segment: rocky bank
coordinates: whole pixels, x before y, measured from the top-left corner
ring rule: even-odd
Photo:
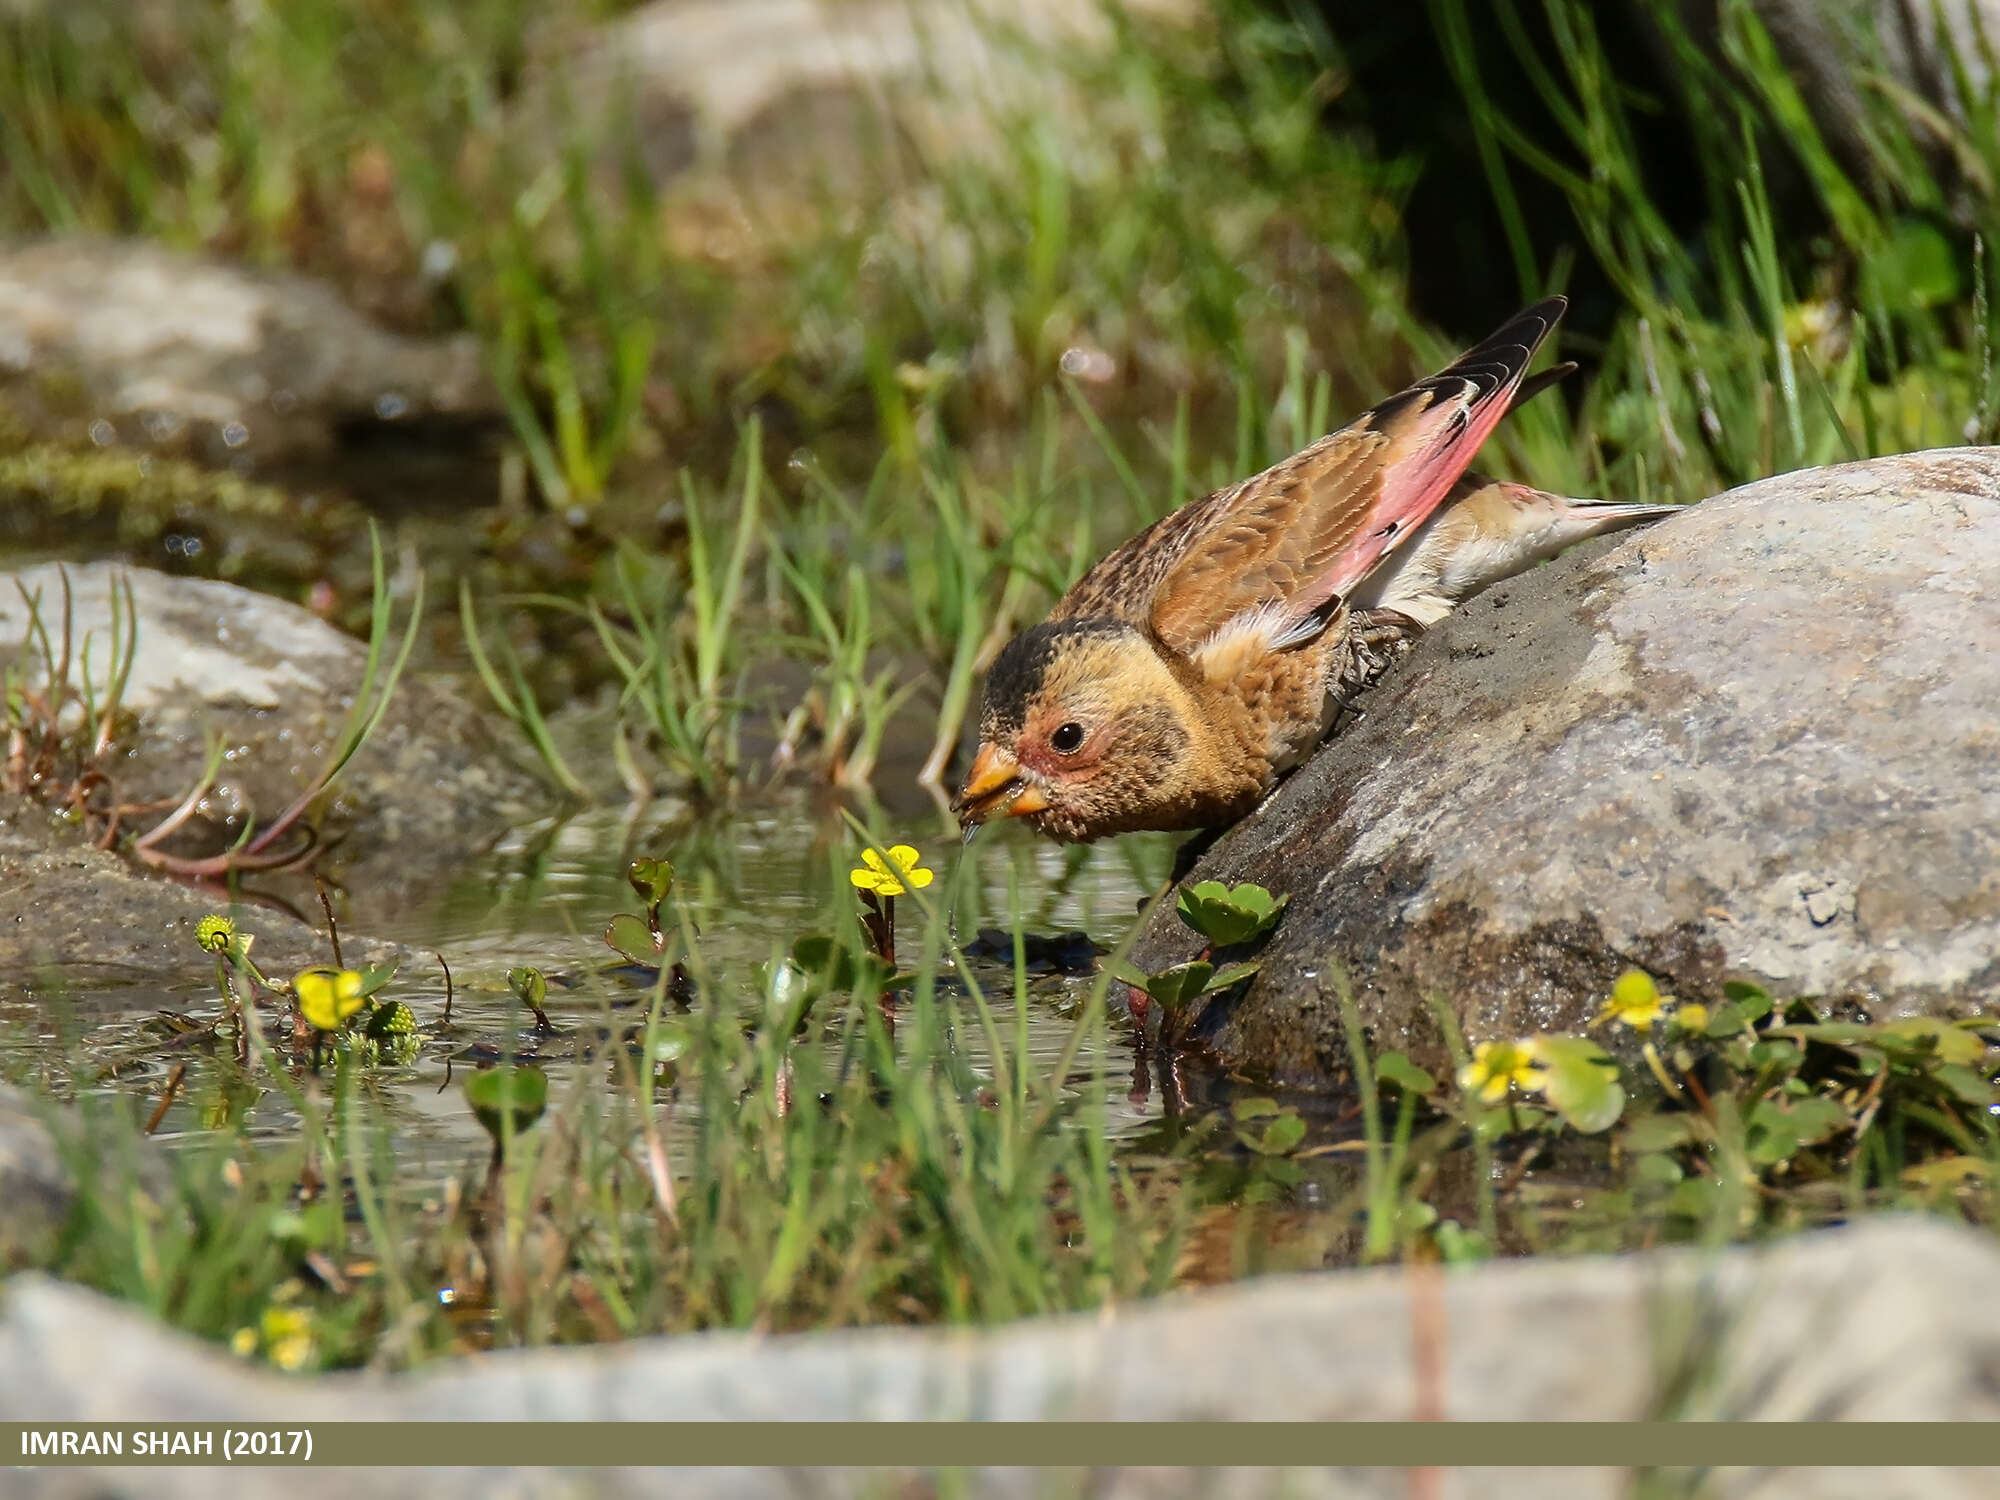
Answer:
[[[1367,700],[1362,722],[1332,742],[1202,858],[1192,878],[1257,881],[1293,898],[1250,985],[1211,1004],[1194,1029],[1233,1066],[1295,1082],[1338,1085],[1348,1074],[1336,985],[1349,975],[1374,1047],[1403,1049],[1428,1067],[1448,1062],[1431,997],[1450,1003],[1471,1040],[1582,1027],[1626,965],[1642,966],[1682,999],[1712,1001],[1732,977],[1877,1018],[1917,1011],[1962,1015],[2000,1000],[2000,554],[2000,450],[1967,448],[1913,454],[1779,476],[1726,493],[1607,546],[1582,549],[1487,593],[1439,626]],[[1192,956],[1194,938],[1166,911],[1143,934],[1135,958],[1153,968]]]

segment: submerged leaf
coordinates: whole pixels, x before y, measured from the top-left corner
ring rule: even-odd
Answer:
[[[1629,1123],[1622,1138],[1623,1149],[1636,1155],[1663,1152],[1698,1143],[1706,1139],[1710,1133],[1710,1126],[1701,1116],[1687,1113],[1663,1113],[1642,1116]]]
[[[1273,1118],[1253,1144],[1253,1149],[1264,1155],[1285,1155],[1295,1149],[1304,1139],[1307,1128],[1305,1120],[1297,1112],[1288,1110]]]
[[[1783,1102],[1771,1099],[1759,1100],[1747,1114],[1747,1155],[1754,1164],[1767,1167],[1790,1159],[1802,1148],[1820,1143],[1850,1125],[1850,1115],[1837,1101],[1821,1096],[1814,1096]]]

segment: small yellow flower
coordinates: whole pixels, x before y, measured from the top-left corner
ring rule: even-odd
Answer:
[[[1477,1044],[1471,1062],[1459,1071],[1458,1082],[1462,1090],[1477,1093],[1484,1103],[1495,1104],[1504,1098],[1511,1086],[1531,1095],[1542,1088],[1542,1071],[1538,1065],[1537,1050],[1532,1039],[1517,1041],[1488,1042]]]
[[[257,1333],[253,1328],[246,1326],[236,1330],[231,1339],[230,1346],[233,1353],[242,1358],[248,1358],[256,1352],[259,1342]]]
[[[196,935],[197,944],[203,951],[213,954],[222,953],[229,947],[236,934],[233,922],[225,916],[211,914],[203,917],[197,924]]]
[[[363,976],[354,970],[336,970],[329,967],[313,967],[294,975],[292,986],[299,1010],[309,1025],[322,1032],[335,1032],[345,1020],[357,1012],[364,1003]]]
[[[1680,1007],[1673,1012],[1672,1018],[1682,1033],[1696,1035],[1704,1033],[1709,1020],[1709,1013],[1705,1006],[1698,1004],[1689,1004]]]
[[[1591,1024],[1595,1026],[1608,1021],[1615,1021],[1643,1034],[1672,1011],[1674,1000],[1661,994],[1652,978],[1644,972],[1635,968],[1626,970],[1615,983],[1610,999]]]
[[[313,1315],[305,1308],[274,1306],[266,1309],[261,1320],[263,1344],[272,1363],[281,1369],[295,1371],[303,1367],[313,1354]]]
[[[888,862],[874,849],[863,850],[863,864],[850,870],[850,883],[858,889],[889,897],[905,894],[907,888],[921,889],[930,885],[935,873],[920,864],[921,855],[917,849],[908,845],[895,845],[888,850]]]

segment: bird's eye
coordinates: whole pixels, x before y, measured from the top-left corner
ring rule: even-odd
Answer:
[[[1057,728],[1051,736],[1050,743],[1057,752],[1064,754],[1072,754],[1082,746],[1085,738],[1085,729],[1080,723],[1068,722]]]

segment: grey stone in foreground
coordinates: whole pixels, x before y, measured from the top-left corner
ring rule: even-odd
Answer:
[[[1989,1422],[1999,1417],[2000,1308],[1983,1292],[2000,1273],[2000,1248],[1984,1233],[1911,1219],[1884,1219],[1749,1250],[1501,1263],[1455,1272],[1388,1269],[1276,1278],[1092,1314],[973,1331],[887,1330],[766,1338],[724,1333],[589,1349],[492,1354],[405,1378],[284,1378],[157,1328],[135,1311],[36,1277],[15,1278],[0,1304],[0,1421],[59,1421],[652,1420],[1409,1420],[1429,1398],[1447,1419],[1485,1421],[1690,1419]],[[1070,1488],[1018,1470],[980,1472],[972,1490],[990,1495],[1403,1497],[1410,1481],[1402,1471],[1324,1470],[1300,1474],[1116,1472]],[[767,1471],[720,1474],[518,1474],[499,1493],[529,1495],[905,1494],[908,1477]],[[341,1495],[346,1477],[322,1472],[109,1471],[44,1473],[24,1495]],[[1761,1471],[1722,1476],[1689,1493],[1755,1497],[1980,1495],[1995,1492],[1991,1476],[1967,1473]],[[1447,1473],[1440,1495],[1609,1499],[1627,1493],[1625,1478],[1602,1470]],[[463,1470],[373,1479],[386,1495],[488,1496],[492,1475]],[[1421,1392],[1416,1341],[1425,1339],[1441,1374],[1435,1391]]]
[[[91,635],[92,680],[104,691],[113,579],[130,578],[138,619],[137,656],[122,700],[134,717],[136,739],[114,767],[118,790],[128,804],[180,799],[198,781],[212,734],[227,746],[225,768],[180,853],[206,853],[228,847],[246,814],[268,824],[310,783],[340,735],[362,676],[365,646],[298,607],[233,585],[98,564],[68,569],[76,652]],[[451,867],[539,805],[535,783],[505,760],[486,721],[454,692],[406,675],[384,720],[336,784],[327,834],[345,840],[325,857],[325,867],[347,881],[359,907],[385,912],[433,890]],[[191,945],[192,924],[217,898],[132,872],[119,858],[93,849],[36,803],[10,800],[0,808],[0,967],[17,973],[30,962],[106,963],[158,974],[160,962],[209,964]],[[0,578],[0,657],[14,660],[27,633],[29,609],[15,582],[40,597],[43,620],[52,633],[61,627],[61,578],[53,564]],[[276,912],[259,922],[261,960],[318,943],[303,927]],[[128,833],[151,825],[162,813],[134,815]],[[301,942],[286,946],[285,928],[296,928]]]
[[[49,1254],[74,1202],[75,1184],[68,1163],[79,1159],[109,1166],[109,1153],[116,1155],[118,1169],[155,1201],[163,1201],[170,1184],[165,1160],[156,1146],[126,1127],[93,1130],[84,1117],[72,1109],[40,1101],[23,1091],[0,1083],[0,1271],[42,1260]]]
[[[33,1261],[49,1253],[72,1200],[72,1187],[57,1144],[27,1095],[0,1084],[0,1206],[0,1268]]]
[[[48,436],[77,442],[103,422],[124,441],[192,447],[211,459],[247,454],[266,460],[326,450],[346,423],[382,424],[430,418],[496,424],[503,416],[474,339],[426,340],[392,334],[377,327],[320,283],[295,275],[258,272],[136,241],[60,239],[0,251],[0,393],[12,415]]]
[[[1969,1012],[2000,1001],[2000,449],[1958,448],[1783,475],[1720,496],[1609,546],[1582,550],[1489,592],[1440,625],[1365,703],[1366,718],[1327,747],[1199,862],[1195,877],[1258,881],[1293,897],[1246,994],[1216,1004],[1198,1025],[1230,1063],[1300,1082],[1340,1082],[1347,1066],[1334,974],[1350,974],[1373,1045],[1446,1064],[1430,996],[1452,1004],[1471,1040],[1583,1025],[1626,964],[1642,965],[1682,998],[1712,1001],[1731,977],[1873,1015]],[[1193,940],[1167,912],[1145,934],[1137,956],[1153,967],[1190,956]]]

